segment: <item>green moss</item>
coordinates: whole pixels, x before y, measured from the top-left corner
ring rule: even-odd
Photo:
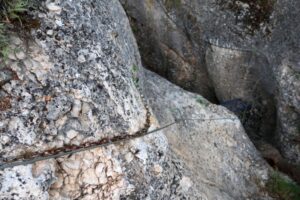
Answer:
[[[134,83],[137,88],[139,86],[139,82],[138,73],[139,70],[138,66],[137,66],[134,64],[131,69],[132,77]]]
[[[26,13],[31,5],[32,7],[31,0],[0,0],[0,57],[4,58],[4,60],[11,51],[15,51],[15,49],[10,49],[9,46],[10,40],[9,42],[9,37],[12,33],[21,34],[22,34],[26,27],[30,27],[28,25],[26,26],[23,24],[27,24],[30,22],[29,18],[26,14]]]
[[[4,26],[5,25],[0,23],[0,54],[3,56],[7,56],[9,49],[8,50],[9,41],[6,35],[6,27]]]
[[[198,96],[196,99],[196,101],[200,104],[205,106],[205,107],[209,105],[209,102],[205,99],[202,97]]]
[[[137,73],[138,71],[138,67],[134,64],[132,67],[132,73]]]
[[[300,73],[297,73],[296,71],[295,75],[296,79],[300,80]]]
[[[181,3],[181,0],[165,0],[165,6],[168,8],[176,8],[180,7]]]
[[[255,31],[260,29],[262,23],[263,24],[267,24],[270,22],[270,18],[274,9],[275,4],[277,0],[217,0],[218,5],[223,9],[232,11],[235,14],[237,23],[243,22],[241,23],[243,23],[247,33],[253,35]]]
[[[274,172],[269,180],[267,184],[267,188],[270,193],[276,197],[282,200],[300,200],[300,186],[295,183],[289,180],[281,175],[277,172]]]
[[[29,4],[29,0],[2,0],[1,3],[1,20],[5,19],[8,23],[9,22],[12,20],[19,20],[21,23],[21,18],[20,16],[26,11],[27,11]]]

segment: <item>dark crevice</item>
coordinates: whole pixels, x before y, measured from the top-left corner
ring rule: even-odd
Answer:
[[[277,107],[278,103],[275,94],[277,92],[277,85],[271,71],[272,67],[266,55],[260,52],[249,49],[236,49],[226,46],[222,46],[223,43],[219,41],[220,45],[212,44],[202,32],[204,31],[193,14],[183,12],[184,5],[180,5],[166,8],[157,1],[169,21],[165,23],[166,29],[162,29],[162,33],[159,33],[152,21],[141,16],[130,13],[130,9],[126,9],[126,5],[124,6],[131,23],[132,29],[137,40],[143,64],[148,69],[156,73],[184,89],[201,95],[207,99],[212,103],[224,106],[238,116],[245,129],[246,133],[263,156],[270,165],[289,175],[298,181],[299,170],[296,166],[289,163],[280,153],[276,147],[279,147],[277,137],[278,125]],[[208,66],[205,57],[205,52],[211,46],[227,49],[229,51],[238,51],[242,56],[241,60],[237,60],[238,64],[250,71],[250,75],[244,74],[236,74],[238,83],[246,90],[247,95],[236,95],[244,98],[232,98],[225,101],[217,95],[217,89],[215,85],[210,83],[206,85],[197,83],[198,75],[196,79],[189,77],[182,79],[178,78],[186,71],[181,71],[180,61],[187,63],[192,68],[201,67],[202,72],[206,70],[204,77],[200,76],[209,82],[213,79],[207,72]],[[254,0],[256,1],[244,0],[239,1],[233,0],[227,1],[217,0],[218,5],[222,9],[233,13],[236,17],[236,26],[243,26],[246,33],[253,36],[260,28],[261,24],[269,24],[276,0]],[[193,54],[197,57],[198,66],[190,62],[190,60],[179,52],[184,46],[177,49],[172,48],[172,43],[174,30],[174,26],[166,27],[173,23],[179,31],[175,33],[183,34],[184,43],[190,43]],[[168,50],[177,56],[177,60],[164,50],[161,44],[162,40]],[[176,17],[170,16],[166,9],[170,9],[172,16],[175,12]],[[189,71],[193,76],[200,71]],[[265,146],[271,146],[267,152],[263,147]],[[249,4],[249,8],[245,9],[244,3]],[[242,80],[239,76],[245,76],[246,80]],[[174,39],[175,48],[179,47]],[[228,77],[228,82],[230,83],[232,77]],[[158,34],[165,34],[161,37],[156,35]],[[178,11],[180,6],[182,12]],[[177,21],[176,16],[181,20]],[[239,90],[229,92],[229,93],[238,91]],[[236,90],[233,86],[232,90]]]

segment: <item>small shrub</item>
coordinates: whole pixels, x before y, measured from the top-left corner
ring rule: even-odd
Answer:
[[[176,8],[180,7],[181,3],[181,0],[165,0],[165,4],[167,8],[173,8],[171,7]]]
[[[277,172],[274,172],[271,176],[271,177],[267,184],[267,188],[270,193],[282,200],[300,200],[300,186],[284,177]]]
[[[2,21],[4,19],[7,21],[5,22],[10,22],[12,20],[18,19],[21,23],[21,20],[20,15],[26,11],[27,11],[28,5],[29,5],[29,1],[27,0],[2,0],[1,3],[1,17]]]
[[[13,32],[20,34],[20,30],[23,26],[23,19],[30,5],[31,0],[0,0],[0,57],[5,58],[6,58],[9,53],[14,50],[9,48],[9,35]]]

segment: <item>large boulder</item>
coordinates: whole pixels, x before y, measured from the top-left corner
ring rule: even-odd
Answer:
[[[214,103],[239,100],[252,104],[253,112],[245,125],[246,130],[254,141],[262,139],[275,145],[286,158],[295,163],[300,163],[299,128],[299,91],[296,87],[299,83],[299,64],[300,42],[298,21],[300,20],[299,7],[300,2],[296,0],[284,0],[280,1],[272,0],[261,1],[235,0],[217,0],[213,1],[197,0],[147,0],[143,1],[129,0],[121,0],[124,7],[129,17],[139,45],[144,65],[182,87],[191,91],[199,93]]]
[[[238,118],[233,114],[223,107],[212,104],[199,95],[188,92],[176,86],[156,75],[152,72],[146,71],[146,75],[145,94],[150,103],[151,107],[161,125],[168,124],[174,121],[178,122],[177,124],[164,130],[164,132],[168,140],[171,152],[177,157],[181,159],[184,165],[183,169],[189,176],[192,187],[191,199],[267,199],[267,195],[260,191],[264,186],[264,182],[268,176],[268,168],[253,145],[244,131],[243,127]]]
[[[247,132],[253,141],[258,142],[263,139],[267,141],[272,141],[276,136],[276,100],[274,97],[274,89],[275,91],[274,78],[272,72],[268,67],[268,63],[265,57],[259,56],[252,52],[244,52],[237,50],[226,49],[214,46],[211,46],[206,53],[206,61],[208,72],[212,80],[215,90],[216,95],[222,105],[229,101],[240,100],[249,104],[249,112],[242,110],[241,111],[240,117]],[[226,106],[231,110],[237,113],[238,107],[239,106],[235,105],[231,107]]]
[[[1,86],[1,131],[0,135],[1,163],[16,157],[29,157],[37,152],[42,152],[48,149],[63,149],[64,146],[96,141],[109,137],[132,135],[144,127],[146,120],[146,110],[135,84],[135,75],[133,69],[141,66],[136,44],[124,11],[118,1],[103,0],[96,3],[89,0],[75,1],[37,2],[35,11],[30,14],[40,22],[40,26],[30,32],[32,38],[26,38],[26,42],[13,35],[11,47],[19,50],[16,54],[12,53],[7,61],[1,60],[3,77],[7,77]],[[87,152],[56,160],[47,161],[31,165],[9,168],[1,171],[1,198],[32,199],[47,199],[49,188],[51,197],[75,199],[81,195],[100,195],[108,198],[113,195],[120,196],[118,192],[122,190],[124,194],[129,191],[122,188],[132,188],[125,178],[119,176],[123,170],[118,163],[118,156],[112,153],[112,148],[94,152]],[[99,191],[86,193],[85,191],[94,191],[95,184]]]

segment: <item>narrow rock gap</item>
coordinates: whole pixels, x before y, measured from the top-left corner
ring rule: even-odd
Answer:
[[[199,46],[190,47],[188,44],[177,44],[181,42],[176,40],[184,40],[188,43],[193,44],[192,38],[198,37],[189,32],[183,33],[180,29],[177,33],[174,27],[166,27],[166,32],[160,33],[155,24],[150,20],[149,22],[141,16],[131,13],[127,13],[135,36],[138,44],[143,64],[148,69],[158,74],[173,83],[188,91],[200,94],[214,104],[221,105],[225,107],[237,115],[241,121],[249,137],[268,163],[297,180],[298,172],[295,165],[291,164],[281,155],[278,137],[278,104],[277,99],[274,94],[277,86],[270,70],[272,67],[265,55],[247,50],[241,51],[225,48],[230,52],[236,51],[237,56],[237,60],[250,66],[249,71],[244,74],[239,74],[243,71],[235,70],[236,80],[229,80],[234,77],[220,77],[233,82],[237,86],[231,86],[233,91],[220,91],[225,93],[226,98],[222,97],[215,82],[217,81],[219,85],[225,84],[218,77],[214,77],[209,73],[204,73],[199,76],[194,75],[198,73],[197,68],[199,67],[202,72],[210,67],[205,58],[210,45],[204,44],[198,44]],[[201,53],[197,55],[204,58],[198,58],[198,63],[193,62],[189,57],[189,47],[194,54]],[[164,46],[159,44],[162,38],[167,39]],[[239,91],[242,87],[246,90],[251,88],[254,91]],[[205,79],[205,84],[199,84],[199,79]],[[217,44],[210,44],[220,49],[224,49]],[[166,20],[170,20],[175,23],[173,19],[168,15]],[[167,45],[170,39],[173,47]],[[238,75],[245,76],[243,81]],[[130,12],[130,11],[125,6],[125,11]],[[166,34],[163,36],[157,36],[157,34]],[[135,19],[136,15],[142,19]],[[199,85],[204,87],[199,90]],[[235,56],[234,53],[228,57]],[[241,88],[234,88],[239,86],[241,84]],[[195,48],[199,51],[195,53]],[[171,54],[168,49],[172,50]],[[176,27],[179,29],[183,27]],[[237,63],[230,63],[234,65]],[[235,97],[240,96],[244,98]],[[151,34],[155,32],[155,35]],[[167,51],[165,47],[168,47]],[[182,47],[177,46],[182,45]]]

